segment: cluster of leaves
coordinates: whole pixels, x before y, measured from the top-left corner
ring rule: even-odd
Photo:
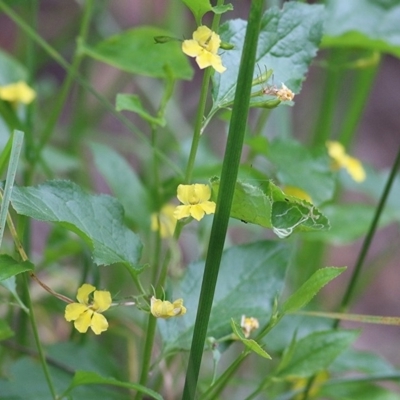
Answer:
[[[14,242],[6,236],[0,258],[1,297],[10,309],[0,315],[0,340],[26,355],[15,357],[5,345],[2,349],[1,397],[34,399],[59,398],[131,398],[131,391],[160,400],[163,392],[179,396],[181,387],[169,388],[166,379],[161,389],[159,381],[164,374],[155,364],[151,383],[147,378],[155,326],[154,317],[144,320],[151,296],[162,291],[165,298],[183,299],[188,313],[178,318],[156,321],[160,337],[159,359],[171,367],[186,358],[178,356],[191,349],[205,268],[201,248],[207,252],[208,228],[206,219],[195,225],[178,224],[175,235],[163,241],[151,226],[152,215],[175,196],[178,183],[187,183],[188,138],[178,133],[188,127],[185,122],[177,123],[175,84],[193,79],[195,70],[181,50],[177,32],[153,26],[142,26],[97,39],[101,32],[94,27],[104,20],[105,9],[94,10],[91,0],[86,3],[82,27],[93,17],[93,38],[82,28],[72,66],[4,2],[0,0],[0,10],[13,20],[36,52],[39,47],[68,71],[60,96],[49,115],[44,111],[52,102],[46,92],[56,92],[52,82],[42,80],[14,57],[0,49],[0,87],[19,81],[30,82],[38,93],[37,107],[14,104],[0,99],[0,142],[4,148],[0,158],[0,171],[7,172],[0,215],[1,235],[7,219]],[[306,307],[317,308],[313,300],[322,288],[346,269],[323,266],[320,249],[329,244],[347,244],[364,236],[375,212],[375,204],[340,204],[338,190],[359,190],[376,203],[389,173],[366,167],[367,179],[356,186],[344,171],[334,171],[324,142],[332,133],[325,131],[313,138],[313,147],[301,143],[292,135],[264,135],[265,121],[273,108],[287,116],[295,102],[278,100],[273,94],[274,82],[283,83],[297,95],[318,50],[347,51],[350,59],[354,48],[363,50],[369,56],[382,51],[400,57],[400,44],[394,32],[400,9],[396,0],[384,2],[332,0],[314,6],[295,1],[267,9],[261,19],[254,75],[249,107],[258,113],[256,130],[249,123],[245,143],[248,153],[240,167],[230,210],[231,224],[245,236],[258,238],[245,244],[227,246],[222,255],[212,310],[209,318],[205,351],[213,358],[214,368],[205,371],[199,386],[199,399],[216,399],[223,390],[230,394],[229,382],[244,359],[253,356],[252,386],[242,383],[235,395],[250,399],[269,393],[270,398],[294,398],[299,393],[332,399],[393,399],[396,395],[373,381],[400,379],[399,371],[375,354],[348,349],[361,332],[337,328],[329,320],[294,314]],[[182,0],[180,13],[193,12],[192,32],[207,12],[227,19],[219,28],[220,39],[232,47],[220,53],[226,72],[212,75],[211,106],[201,118],[201,143],[191,175],[193,181],[209,183],[215,203],[222,189],[221,160],[208,142],[216,117],[229,122],[236,94],[241,59],[248,21],[240,19],[229,20],[230,4],[212,6],[208,0]],[[28,279],[42,276],[71,297],[81,283],[89,280],[111,290],[117,304],[124,295],[134,298],[135,307],[116,307],[109,312],[110,327],[105,340],[77,340],[76,334],[68,335],[61,297],[36,298]],[[101,62],[120,70],[122,79],[134,79],[139,94],[116,93],[115,107],[91,86],[89,78],[79,68],[81,61],[91,65]],[[110,140],[103,125],[96,125],[100,113],[85,102],[88,92],[94,93],[102,108],[119,120],[134,136]],[[72,83],[76,82],[81,98],[71,119],[76,132],[56,123]],[[400,182],[397,178],[380,221],[380,227],[400,219],[398,200]],[[41,226],[29,222],[43,221],[52,229],[39,256],[28,246]],[[181,257],[177,239],[181,229],[186,229],[197,251],[188,251],[192,263]],[[87,171],[89,164],[114,196],[90,194],[95,188]],[[246,338],[239,323],[243,315],[258,319],[259,329]],[[220,374],[219,361],[227,349],[238,358]],[[50,331],[53,344],[46,344],[46,359],[37,332],[43,337]],[[20,130],[25,131],[25,150],[17,173],[22,138]],[[135,170],[126,158],[133,155],[140,166]],[[347,372],[360,372],[363,376],[345,379]],[[58,146],[67,130],[70,135],[65,146]],[[143,368],[141,379],[130,367]],[[380,30],[375,20],[388,21]],[[38,353],[43,373],[32,354]],[[343,132],[342,139],[350,144],[349,135]],[[155,44],[155,37],[168,39]],[[29,260],[22,248],[33,256]],[[179,371],[184,379],[184,366]]]

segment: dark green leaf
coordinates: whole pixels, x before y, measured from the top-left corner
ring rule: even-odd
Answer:
[[[370,49],[388,53],[400,58],[400,37],[398,32],[400,17],[400,5],[398,0],[383,0],[379,1],[373,0],[329,0],[327,3],[326,12],[325,33],[322,43],[322,47],[336,47],[359,48]]]
[[[11,257],[2,253],[0,256],[0,282],[11,277],[19,274],[25,272],[34,270],[34,266],[31,262],[27,261],[22,261],[20,262],[15,260]]]
[[[274,300],[281,292],[290,256],[290,248],[283,242],[264,241],[230,248],[223,253],[208,331],[208,336],[219,338],[229,334],[231,330],[230,322],[231,318],[240,319],[242,315],[250,316],[258,319],[261,326],[267,323],[271,314]],[[177,349],[189,349],[198,305],[201,282],[204,270],[204,261],[190,264],[186,274],[175,291],[173,299],[183,298],[188,313],[183,316],[167,320],[158,320],[166,352]]]
[[[181,50],[181,44],[177,41],[172,41],[162,44],[156,43],[153,37],[160,36],[174,36],[170,32],[154,27],[141,27],[125,31],[117,35],[110,37],[94,46],[82,45],[81,51],[98,60],[130,73],[148,76],[158,78],[166,78],[171,72],[175,79],[184,79],[188,80],[192,78],[193,71],[186,57]]]
[[[150,114],[144,109],[140,99],[137,95],[123,94],[121,93],[117,95],[116,102],[116,111],[131,111],[136,113],[142,117],[145,120],[153,124],[161,126],[167,125],[165,119],[161,118],[154,117]]]
[[[90,195],[86,193],[77,185],[68,181],[50,181],[37,187],[14,187],[11,200],[12,205],[16,212],[38,220],[57,223],[81,236],[93,249],[94,262],[99,265],[108,265],[116,263],[122,263],[138,270],[138,264],[141,254],[142,245],[139,237],[123,225],[123,208],[117,200],[107,195]]]
[[[276,375],[278,378],[307,378],[328,367],[336,357],[350,345],[359,335],[359,331],[339,330],[328,330],[330,331],[316,332],[311,334],[297,341],[294,346],[289,359],[284,357]]]
[[[77,371],[74,376],[74,377],[70,386],[65,394],[69,392],[76,387],[83,385],[90,385],[94,384],[101,385],[111,385],[119,387],[122,387],[138,391],[138,392],[143,393],[157,400],[161,400],[163,399],[161,395],[139,384],[119,381],[114,378],[109,378],[103,377],[95,372],[85,371]]]
[[[300,309],[306,305],[325,285],[345,271],[347,269],[344,267],[340,268],[330,267],[320,269],[313,274],[299,289],[286,300],[282,307],[282,313],[294,312]]]

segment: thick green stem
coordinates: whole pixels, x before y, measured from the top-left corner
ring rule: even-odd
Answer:
[[[206,260],[197,314],[196,318],[183,395],[184,400],[194,399],[196,391],[201,362],[210,314],[226,235],[232,202],[240,161],[247,121],[257,45],[264,0],[252,0],[250,13],[239,71],[237,87],[228,136],[227,145],[222,168],[220,189],[210,237],[208,254]]]

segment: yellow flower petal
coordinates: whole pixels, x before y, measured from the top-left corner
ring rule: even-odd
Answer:
[[[83,284],[78,290],[76,298],[77,298],[80,303],[88,305],[89,303],[89,294],[93,292],[96,288],[93,286],[89,284]]]
[[[18,82],[7,85],[0,87],[0,99],[7,101],[14,102],[18,102],[26,104],[30,103],[35,99],[36,95],[35,91],[31,88],[23,81],[18,81]]]
[[[283,189],[284,193],[288,195],[293,196],[306,201],[310,203],[312,203],[312,198],[310,197],[308,193],[297,187],[293,186],[284,186]]]
[[[248,338],[253,330],[255,330],[259,328],[259,323],[257,319],[253,317],[247,317],[244,315],[242,315],[241,323],[240,325],[244,334],[245,338]]]
[[[366,179],[366,174],[364,169],[360,161],[357,159],[349,156],[346,163],[346,168],[348,172],[355,182],[362,182]]]
[[[91,320],[91,325],[90,325],[93,332],[97,335],[101,334],[102,332],[107,330],[109,325],[107,319],[101,314],[94,312],[94,313]]]
[[[94,312],[92,310],[88,309],[83,313],[79,316],[79,317],[74,323],[75,328],[81,333],[86,333],[91,323],[92,316]]]
[[[197,29],[193,34],[192,38],[202,46],[206,46],[209,41],[211,41],[212,37],[212,30],[207,27],[208,26],[202,25],[197,28]]]
[[[109,291],[95,291],[93,297],[94,301],[93,302],[93,310],[101,313],[105,311],[110,307],[112,302],[111,295]]]
[[[193,40],[184,40],[182,44],[182,49],[183,53],[191,57],[197,57],[203,50],[203,48],[199,45],[197,41]]]
[[[174,316],[181,316],[185,314],[186,314],[187,309],[183,305],[183,299],[178,299],[173,302],[173,310]]]
[[[198,221],[202,219],[204,217],[205,213],[203,209],[202,205],[198,204],[199,205],[194,205],[190,207],[190,215],[195,219]]]
[[[216,205],[216,203],[212,201],[206,201],[200,204],[203,210],[206,214],[210,214],[215,213]]]
[[[78,303],[71,303],[66,306],[65,313],[64,317],[68,322],[73,321],[79,318],[80,315],[85,312],[88,308],[86,305]]]
[[[179,220],[180,219],[186,218],[190,216],[191,214],[191,207],[193,206],[187,205],[179,205],[181,206],[177,206],[174,212],[174,217]]]

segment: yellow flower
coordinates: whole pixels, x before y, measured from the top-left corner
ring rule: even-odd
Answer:
[[[187,55],[191,57],[196,57],[196,61],[201,70],[202,69],[211,66],[219,73],[223,73],[226,69],[222,64],[221,57],[217,53],[221,43],[219,35],[212,31],[207,27],[203,25],[198,27],[198,28],[193,34],[193,39],[189,40],[184,40],[182,46],[182,51]]]
[[[162,238],[172,237],[175,229],[176,223],[176,219],[174,215],[175,206],[171,204],[165,204],[161,209],[157,219],[157,213],[153,213],[151,216],[151,227],[152,231],[156,231],[160,230],[160,234]]]
[[[344,148],[342,144],[338,142],[334,141],[329,141],[326,143],[328,150],[329,156],[333,159],[333,163],[332,167],[335,169],[345,168],[355,182],[361,182],[365,180],[366,174],[361,162],[357,159],[350,156],[346,153]]]
[[[328,380],[329,376],[328,371],[319,371],[316,375],[312,382],[311,388],[309,388],[308,394],[310,398],[316,398],[320,391],[321,386]],[[296,391],[298,390],[302,390],[306,389],[308,382],[309,384],[309,379],[305,378],[300,378],[296,379],[291,379],[294,383],[292,389]],[[301,393],[295,397],[295,400],[299,400],[303,398],[303,393]]]
[[[65,310],[65,319],[68,321],[75,321],[74,324],[75,328],[81,333],[87,332],[89,326],[95,334],[98,335],[107,330],[108,326],[108,322],[104,316],[100,314],[108,309],[111,305],[112,300],[110,292],[106,291],[96,291],[95,287],[89,284],[83,284],[78,290],[77,295],[78,303],[72,303],[68,305]],[[89,296],[93,291],[93,302],[89,303]]]
[[[241,322],[240,326],[241,326],[245,338],[249,337],[252,331],[259,328],[259,323],[257,319],[253,317],[247,317],[244,315],[242,315]]]
[[[191,216],[199,221],[203,218],[205,214],[210,214],[215,212],[216,203],[209,200],[211,196],[211,190],[209,186],[204,184],[194,184],[192,185],[179,185],[177,191],[177,196],[179,200],[184,205],[177,206],[174,213],[175,218],[178,220],[184,218]]]
[[[310,203],[312,203],[312,199],[308,193],[297,187],[293,186],[284,186],[283,189],[284,193],[290,196],[293,196],[306,201]]]
[[[172,303],[168,301],[164,301],[157,299],[153,296],[151,299],[151,314],[157,318],[162,318],[166,319],[177,316],[181,316],[185,314],[187,310],[183,305],[183,299],[177,299]]]
[[[11,102],[16,103],[21,102],[19,103],[29,104],[35,99],[36,95],[35,91],[31,88],[23,81],[18,81],[18,82],[10,84],[4,86],[0,86],[0,99]]]

